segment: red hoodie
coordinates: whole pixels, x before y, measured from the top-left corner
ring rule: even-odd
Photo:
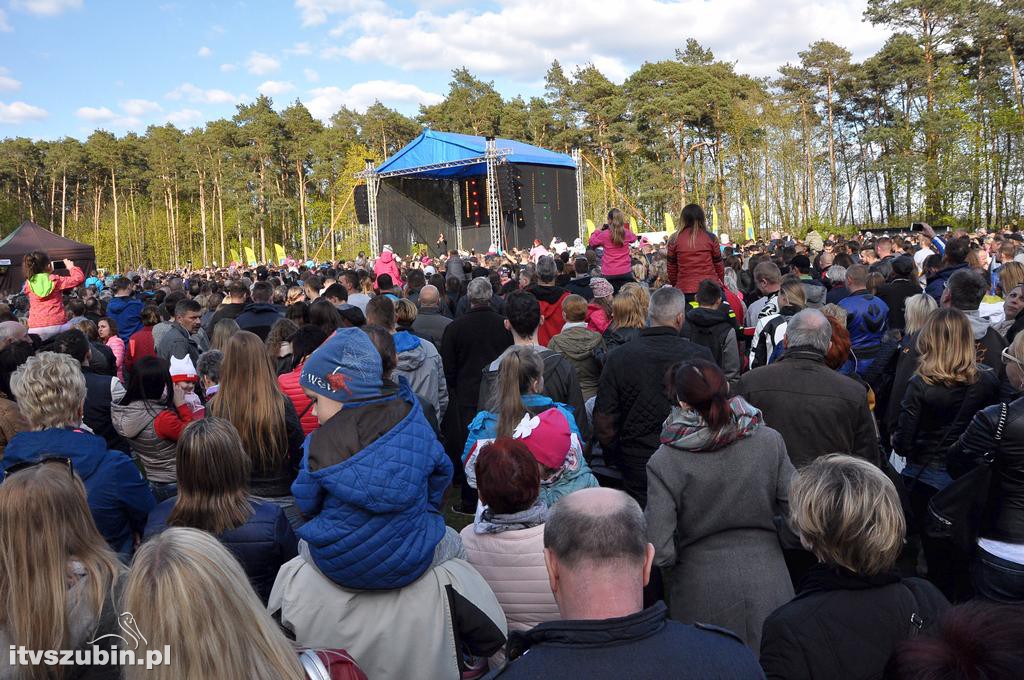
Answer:
[[[546,347],[551,338],[560,333],[564,324],[564,316],[562,310],[562,301],[569,295],[567,291],[557,286],[546,286],[534,285],[525,289],[535,296],[540,304],[541,320],[537,340],[540,345]]]

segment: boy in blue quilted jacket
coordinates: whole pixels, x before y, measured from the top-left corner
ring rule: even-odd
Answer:
[[[444,494],[452,478],[452,465],[424,416],[418,399],[403,378],[396,388],[383,382],[381,355],[367,335],[356,327],[337,330],[304,364],[299,384],[312,401],[321,426],[306,438],[300,470],[292,489],[297,505],[308,521],[296,533],[306,542],[308,554],[320,571],[337,584],[350,589],[385,590],[404,587],[419,578],[434,564],[463,552],[454,531],[446,528],[441,510]]]

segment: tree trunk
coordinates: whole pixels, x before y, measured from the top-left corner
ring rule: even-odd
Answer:
[[[121,273],[121,259],[120,242],[119,223],[118,202],[115,169],[111,167],[112,192],[114,215],[114,234],[115,256],[115,265],[117,273]]]
[[[66,201],[67,181],[66,170],[62,173],[61,218],[61,236],[64,237],[65,233],[66,207]]]
[[[199,189],[200,213],[201,234],[202,242],[202,266],[206,268],[208,261],[207,232],[206,212],[205,189],[205,173],[200,171],[197,162],[197,170]]]
[[[298,183],[299,203],[300,227],[302,244],[303,260],[308,260],[307,226],[305,200],[305,188],[304,173],[301,158],[297,158],[296,161],[297,179]]]
[[[827,77],[827,107],[829,131],[830,180],[830,219],[834,229],[838,218],[838,183],[836,162],[832,91],[833,83],[832,74],[830,70]],[[851,195],[850,204],[852,209],[852,193]]]

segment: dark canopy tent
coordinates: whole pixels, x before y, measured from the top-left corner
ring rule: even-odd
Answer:
[[[62,237],[30,221],[25,221],[10,234],[0,242],[0,291],[7,294],[19,291],[22,287],[25,279],[22,272],[22,259],[28,253],[38,250],[45,252],[51,260],[71,259],[88,275],[89,271],[95,267],[95,250],[93,246]]]

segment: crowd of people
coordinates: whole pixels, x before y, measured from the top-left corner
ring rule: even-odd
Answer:
[[[25,286],[0,306],[0,649],[0,678],[436,679],[603,678],[994,680],[1024,677],[1024,302],[1024,237],[1016,230],[936,233],[929,225],[891,235],[784,235],[733,245],[708,230],[701,207],[688,205],[678,231],[661,244],[633,231],[618,209],[588,238],[505,252],[400,255],[391,248],[350,261],[178,271],[86,272],[69,260],[56,273],[46,252],[24,257]],[[170,663],[156,668],[80,661],[73,668],[17,663],[13,649],[83,651],[114,636],[137,652],[170,649]]]

